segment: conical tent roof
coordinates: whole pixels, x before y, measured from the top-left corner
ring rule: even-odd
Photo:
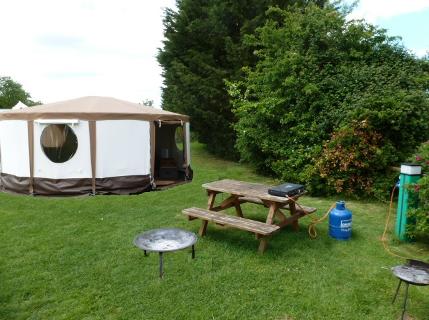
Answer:
[[[189,121],[189,117],[181,114],[170,112],[155,108],[144,106],[139,104],[108,97],[103,97],[90,96],[80,98],[41,105],[23,109],[6,111],[0,114],[0,120],[25,120],[48,119],[71,119],[94,120],[117,120],[121,119],[134,120],[141,120],[154,121],[158,120],[167,121]]]
[[[28,108],[28,106],[22,102],[21,101],[17,101],[19,102],[13,107],[12,108],[13,110],[22,109]]]

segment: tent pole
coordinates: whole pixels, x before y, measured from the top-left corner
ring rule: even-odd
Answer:
[[[92,177],[91,181],[92,187],[92,195],[96,195],[96,121],[91,120],[89,123],[90,146],[91,166],[91,171]]]
[[[30,172],[29,187],[29,191],[30,195],[34,195],[34,122],[33,120],[29,120],[28,122],[27,120],[28,136],[29,156],[29,166]]]
[[[156,134],[155,123],[156,122],[152,121],[150,123],[150,157],[151,165],[150,163],[151,168],[150,168],[153,181],[154,181],[155,177],[155,158],[156,140],[155,136]]]
[[[190,131],[190,122],[185,122],[185,144],[186,163],[186,165],[189,167],[191,165],[190,146],[190,138],[191,140]]]

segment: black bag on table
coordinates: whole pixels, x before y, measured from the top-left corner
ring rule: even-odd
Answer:
[[[282,197],[286,197],[287,196],[291,197],[304,192],[305,191],[305,187],[303,185],[290,183],[285,183],[268,189],[268,193],[271,195]]]

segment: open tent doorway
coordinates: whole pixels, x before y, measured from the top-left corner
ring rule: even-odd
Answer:
[[[156,187],[161,188],[178,184],[192,179],[192,170],[190,169],[189,134],[189,123],[177,122],[155,122],[155,170],[154,174]]]

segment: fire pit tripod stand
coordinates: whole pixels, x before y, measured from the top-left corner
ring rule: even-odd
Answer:
[[[197,236],[191,232],[176,228],[163,228],[161,229],[154,229],[138,235],[134,240],[134,244],[140,249],[144,250],[144,255],[147,256],[147,252],[159,252],[159,275],[161,279],[163,276],[163,252],[170,252],[192,247],[192,259],[195,259],[195,248],[194,246],[197,240]]]

